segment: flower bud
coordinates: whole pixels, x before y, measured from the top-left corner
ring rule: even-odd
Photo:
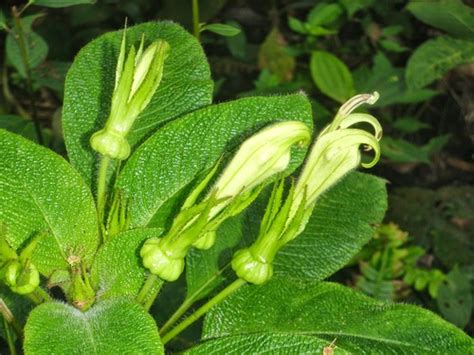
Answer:
[[[311,137],[311,130],[307,125],[299,121],[287,121],[273,124],[265,128],[245,141],[241,146],[214,186],[216,193],[216,198],[232,197],[249,191],[270,177],[284,171],[288,166],[290,162],[292,146],[296,144],[303,146],[307,144]],[[211,210],[211,216],[215,215],[222,209],[232,201],[227,200]]]
[[[207,250],[211,248],[214,244],[216,239],[216,231],[209,231],[211,232],[207,232],[194,242],[193,245],[195,248],[203,250]]]
[[[248,248],[237,251],[234,255],[231,265],[233,269],[236,273],[238,277],[248,282],[258,285],[262,284],[271,279],[273,275],[273,266],[271,261],[257,256],[253,254],[251,248]]]
[[[181,252],[176,253],[171,249],[162,248],[162,239],[154,238],[150,238],[145,243],[140,251],[140,255],[142,258],[144,266],[149,269],[152,274],[158,275],[163,279],[167,281],[176,281],[184,270],[184,256]]]
[[[115,87],[113,93],[110,113],[104,128],[93,134],[90,141],[92,148],[103,155],[116,159],[123,160],[130,155],[130,145],[125,138],[139,114],[146,108],[156,91],[162,79],[164,62],[168,55],[170,48],[166,41],[158,40],[143,50],[144,40],[143,36],[138,53],[133,45],[129,51],[127,58],[125,60],[125,32],[124,30],[116,71]]]
[[[2,273],[5,282],[10,288],[14,292],[22,295],[31,293],[38,287],[40,282],[39,273],[34,265],[28,262],[27,265],[23,265],[17,260],[11,260],[5,265]]]

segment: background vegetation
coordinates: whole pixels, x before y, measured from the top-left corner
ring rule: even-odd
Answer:
[[[303,90],[312,101],[316,129],[323,127],[342,103],[356,93],[378,91],[382,97],[371,111],[383,123],[385,136],[382,140],[382,161],[372,173],[389,180],[389,211],[373,239],[352,262],[351,266],[337,273],[332,279],[379,299],[400,301],[419,304],[438,313],[472,335],[474,331],[472,319],[474,283],[474,166],[472,161],[474,132],[474,2],[457,0],[419,1],[332,0],[274,1],[199,0],[199,18],[193,17],[192,0],[106,0],[91,4],[89,0],[36,0],[28,5],[21,1],[2,1],[0,8],[1,87],[0,104],[0,126],[64,153],[60,121],[65,75],[77,51],[92,39],[105,32],[122,28],[126,17],[129,24],[168,19],[179,23],[199,37],[210,62],[214,80],[216,102],[252,95],[275,95]]]

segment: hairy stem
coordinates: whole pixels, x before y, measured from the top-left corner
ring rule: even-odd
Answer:
[[[227,297],[238,289],[247,282],[239,278],[228,286],[202,306],[182,322],[180,323],[174,328],[169,332],[163,335],[162,340],[163,344],[167,344],[171,340],[178,335],[197,320],[210,310],[214,306],[221,302]]]
[[[193,33],[197,40],[200,41],[200,33],[199,14],[199,4],[198,0],[192,0],[192,6],[193,26]]]
[[[34,92],[30,65],[29,67],[28,53],[26,45],[25,35],[23,29],[20,18],[21,12],[18,11],[16,7],[12,7],[12,14],[14,19],[15,31],[15,38],[18,44],[20,49],[20,53],[26,75],[28,92],[29,92],[31,100],[32,116],[33,121],[39,145],[43,145],[44,143],[39,120],[37,112],[37,106],[35,94]]]
[[[184,300],[184,301],[181,305],[172,315],[160,329],[160,334],[165,334],[169,328],[177,322],[196,301],[199,297],[200,293],[218,277],[229,265],[229,264],[217,272],[207,281],[198,289],[192,294]]]

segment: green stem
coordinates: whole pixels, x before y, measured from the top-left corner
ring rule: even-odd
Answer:
[[[17,8],[13,6],[12,11],[15,27],[15,37],[20,49],[20,53],[24,68],[26,76],[27,81],[27,85],[31,100],[32,112],[32,117],[39,145],[45,144],[43,138],[37,112],[37,107],[35,94],[33,88],[33,84],[31,73],[31,69],[29,65],[28,57],[28,53],[26,47],[26,43],[23,29],[20,18],[20,12],[18,12]]]
[[[8,322],[4,317],[3,319],[4,323],[4,327],[6,335],[7,345],[8,343],[9,352],[11,355],[15,355],[17,354],[14,340],[12,335],[11,332],[10,324]]]
[[[149,310],[156,298],[164,282],[161,278],[154,274],[150,274],[141,289],[136,299],[136,302],[143,305],[146,310]]]
[[[193,26],[193,31],[194,35],[199,42],[200,40],[200,33],[199,14],[199,4],[198,0],[192,0],[192,6]]]
[[[229,265],[229,264],[217,272],[207,281],[192,294],[184,300],[184,301],[181,305],[166,322],[160,329],[160,334],[165,334],[170,327],[175,324],[188,309],[196,302],[200,295],[202,291],[210,285]]]
[[[105,207],[106,198],[107,176],[108,167],[110,162],[110,158],[106,156],[102,156],[100,162],[98,179],[97,188],[97,209],[99,226],[101,231],[103,230]],[[103,240],[104,239],[105,235],[102,235]]]
[[[197,320],[206,313],[214,306],[219,303],[246,283],[246,281],[239,278],[220,292],[197,310],[182,322],[180,323],[174,328],[169,332],[163,335],[162,340],[162,344],[166,344],[171,340],[178,335]]]

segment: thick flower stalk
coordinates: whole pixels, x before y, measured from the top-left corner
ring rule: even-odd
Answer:
[[[152,238],[146,241],[141,250],[144,265],[154,274],[168,281],[176,280],[184,269],[184,259],[192,245],[205,249],[213,245],[215,237],[215,232],[220,224],[229,217],[238,214],[252,202],[260,192],[259,187],[273,175],[283,172],[288,166],[290,162],[292,145],[306,145],[310,138],[311,131],[303,122],[292,121],[273,124],[259,132],[244,142],[206,197],[201,202],[196,203],[199,196],[208,184],[216,172],[218,165],[200,182],[185,201],[170,230],[164,238]]]
[[[251,283],[261,284],[269,280],[273,274],[273,260],[278,251],[290,241],[297,237],[304,229],[317,201],[318,197],[336,183],[346,174],[361,165],[367,168],[372,167],[378,160],[380,156],[379,140],[381,139],[382,129],[376,118],[368,114],[358,113],[352,113],[357,107],[365,103],[373,104],[378,98],[378,93],[358,95],[349,100],[342,106],[331,124],[324,128],[317,138],[306,161],[302,171],[295,185],[291,186],[284,204],[282,198],[284,186],[282,181],[274,190],[270,199],[256,242],[251,246],[236,253],[232,261],[232,267],[239,277]],[[362,162],[361,146],[365,150],[374,150],[374,158],[368,163]],[[360,123],[370,124],[374,130],[374,134],[352,126]]]
[[[125,59],[126,47],[126,31],[124,31],[116,70],[115,85],[112,97],[111,110],[104,128],[93,134],[90,141],[92,148],[103,155],[115,159],[124,160],[130,155],[130,146],[126,137],[138,115],[146,108],[160,84],[163,74],[164,62],[168,55],[170,48],[167,42],[162,40],[156,40],[144,50],[144,37],[137,52],[132,45]]]

